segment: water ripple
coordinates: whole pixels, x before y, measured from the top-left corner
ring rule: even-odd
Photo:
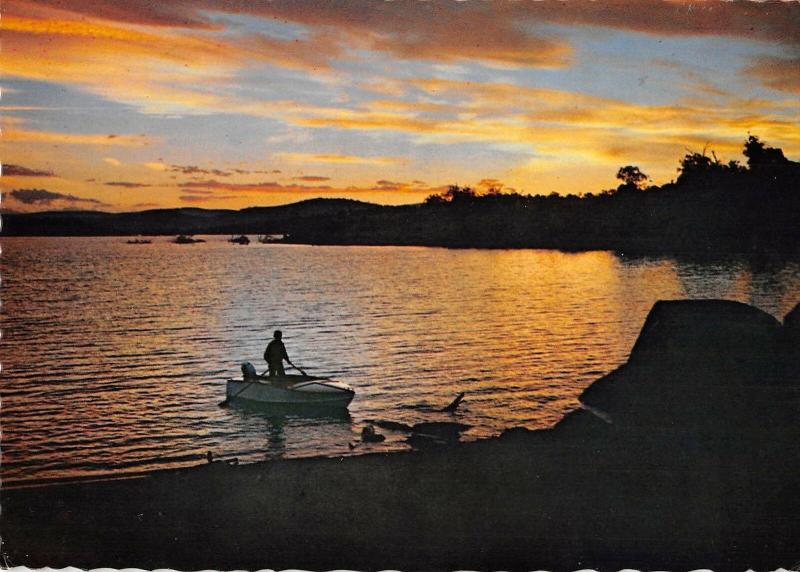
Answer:
[[[581,389],[623,362],[650,307],[657,299],[691,297],[729,298],[755,304],[780,317],[798,302],[800,268],[789,262],[764,271],[737,259],[711,265],[653,258],[628,261],[603,252],[575,254],[529,250],[505,251],[265,245],[233,248],[223,237],[206,237],[208,242],[188,249],[159,238],[146,249],[131,248],[123,238],[4,238],[2,259],[3,290],[0,395],[2,399],[4,485],[45,479],[122,474],[203,463],[207,451],[248,462],[280,457],[347,455],[405,448],[404,436],[390,433],[384,443],[350,449],[367,420],[386,419],[406,423],[453,419],[470,425],[466,438],[479,440],[513,426],[550,427],[576,406]],[[358,390],[348,415],[316,417],[239,407],[220,408],[226,377],[237,374],[243,360],[265,369],[261,356],[273,329],[283,329],[290,357],[307,371],[343,379]],[[462,390],[468,396],[454,416],[435,412]]]

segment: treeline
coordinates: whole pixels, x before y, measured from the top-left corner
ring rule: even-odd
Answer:
[[[596,195],[590,192],[579,196],[572,194],[564,196],[554,192],[545,197],[549,199],[591,199],[596,196],[607,197],[626,192],[655,192],[661,190],[687,190],[700,191],[719,190],[734,184],[741,189],[765,183],[773,187],[777,185],[783,188],[797,179],[799,163],[788,160],[781,149],[769,147],[756,136],[750,135],[744,145],[743,153],[747,160],[747,167],[734,160],[724,163],[718,159],[714,150],[708,156],[705,150],[701,153],[688,153],[680,162],[678,180],[662,186],[646,184],[651,179],[636,166],[628,165],[619,169],[615,177],[622,182],[617,188],[603,191]],[[495,202],[517,203],[543,199],[543,195],[525,195],[515,192],[504,192],[499,188],[491,188],[481,194],[470,187],[460,187],[455,185],[449,187],[447,191],[427,197],[424,204],[433,205],[477,203],[489,204]]]
[[[618,170],[619,187],[595,194],[575,195],[527,195],[493,189],[481,194],[469,187],[452,186],[442,194],[429,196],[422,205],[387,208],[345,220],[330,220],[320,227],[297,229],[292,240],[311,243],[411,244],[459,247],[533,247],[569,250],[604,249],[633,252],[763,252],[799,253],[800,219],[800,163],[788,160],[780,149],[769,147],[756,136],[750,136],[744,144],[745,166],[734,161],[723,163],[712,153],[689,153],[680,160],[677,180],[661,186],[648,184],[649,178],[635,166],[625,166]]]

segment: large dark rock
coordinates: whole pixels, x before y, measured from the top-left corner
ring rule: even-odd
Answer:
[[[785,329],[789,332],[796,334],[800,331],[800,304],[797,304],[784,318],[783,325]]]
[[[660,301],[651,310],[626,365],[587,388],[579,400],[586,405],[606,413],[616,425],[677,428],[684,432],[702,429],[738,433],[764,425],[764,416],[773,416],[780,407],[780,401],[793,394],[795,385],[782,374],[780,350],[781,324],[773,317],[757,309],[737,302],[710,300],[706,301]]]
[[[783,326],[784,338],[788,346],[795,352],[800,351],[800,304],[798,304],[784,317]]]

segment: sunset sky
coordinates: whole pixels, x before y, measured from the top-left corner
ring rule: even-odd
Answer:
[[[5,1],[2,5],[2,113],[3,209],[20,211],[73,208],[113,211],[185,206],[220,208],[283,204],[313,197],[346,197],[388,204],[415,203],[448,185],[496,186],[534,194],[595,192],[614,186],[617,167],[634,163],[660,184],[675,178],[679,158],[688,151],[714,150],[722,160],[738,159],[747,133],[755,134],[796,160],[800,151],[800,2],[657,1],[351,0],[287,1],[143,0]]]

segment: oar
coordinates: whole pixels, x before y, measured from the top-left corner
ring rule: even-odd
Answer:
[[[297,366],[296,367],[293,363],[289,362],[290,365],[295,369],[299,371],[302,375],[307,376],[309,375],[303,370]]]
[[[256,382],[250,381],[252,382],[246,382],[245,381],[246,385],[232,396],[228,397],[223,401],[218,404],[219,407],[227,407],[230,400],[238,396],[250,386]],[[262,377],[267,373],[266,371],[259,376]]]

